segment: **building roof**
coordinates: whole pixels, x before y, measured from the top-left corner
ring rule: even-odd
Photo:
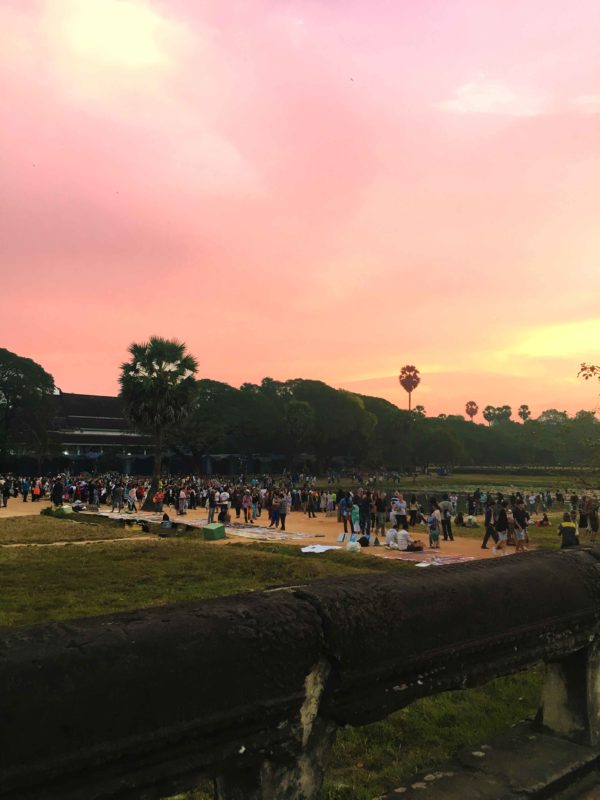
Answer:
[[[60,441],[62,447],[82,447],[143,446],[148,444],[150,438],[135,431],[124,415],[122,399],[118,397],[59,392],[55,397],[55,414],[51,432],[54,438]]]

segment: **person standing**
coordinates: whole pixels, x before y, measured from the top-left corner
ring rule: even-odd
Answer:
[[[270,516],[270,520],[269,528],[275,527],[276,529],[279,527],[280,517],[280,498],[278,494],[273,494],[271,501]]]
[[[521,501],[516,503],[515,507],[513,509],[513,514],[515,525],[515,539],[518,552],[519,551],[526,550],[527,546],[528,536],[527,529],[530,518],[524,503]]]
[[[123,488],[120,484],[116,484],[113,488],[112,493],[112,505],[111,512],[114,512],[116,507],[119,513],[123,510]]]
[[[370,536],[371,518],[371,494],[369,490],[360,498],[359,511],[359,522],[361,534],[368,538]]]
[[[280,527],[281,531],[286,531],[285,525],[287,514],[288,514],[289,506],[288,500],[285,494],[286,493],[282,493],[279,503],[279,515]]]
[[[396,514],[399,527],[399,530],[408,530],[408,525],[407,504],[404,499],[402,494],[399,494],[398,497]]]
[[[244,516],[244,520],[245,524],[253,523],[252,512],[252,496],[249,489],[245,489],[241,502]]]
[[[349,499],[346,493],[344,493],[339,500],[338,505],[338,512],[340,519],[343,523],[344,533],[347,534],[348,532],[349,516],[349,506],[348,508]]]
[[[380,492],[376,494],[375,501],[375,535],[381,534],[381,538],[385,538],[385,527],[387,511],[386,492]]]
[[[496,528],[498,537],[498,543],[493,547],[493,551],[495,554],[499,548],[502,552],[503,557],[506,553],[506,549],[508,537],[508,526],[507,501],[503,500],[501,504],[496,524]]]
[[[178,515],[186,515],[187,499],[187,494],[185,488],[181,485],[178,495]]]
[[[310,491],[308,495],[307,512],[309,518],[316,518],[316,514],[317,502],[318,499],[316,494],[314,491]]]
[[[485,531],[481,547],[481,549],[488,549],[487,545],[490,538],[494,541],[494,545],[498,542],[498,538],[494,523],[494,515],[495,505],[493,501],[489,500],[485,507],[484,525]]]
[[[439,541],[441,529],[441,514],[436,502],[432,506],[431,513],[427,520],[429,535],[429,546],[435,549],[439,549],[440,547]]]
[[[208,524],[214,523],[214,519],[217,507],[217,498],[215,490],[211,489],[208,495]]]
[[[441,516],[441,522],[443,537],[444,541],[454,541],[452,529],[452,504],[447,493],[445,493],[439,505]]]

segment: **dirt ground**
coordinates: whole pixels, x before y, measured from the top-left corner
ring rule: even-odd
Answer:
[[[316,518],[309,518],[305,513],[295,511],[288,514],[286,521],[286,532],[303,534],[302,538],[281,540],[288,544],[302,546],[310,544],[339,545],[336,538],[343,530],[343,525],[337,521],[337,515],[328,516],[319,512]],[[455,531],[455,541],[441,542],[439,550],[430,550],[427,546],[423,555],[426,559],[438,555],[444,557],[449,556],[459,558],[485,558],[496,557],[491,548],[487,550],[481,549],[481,538],[469,538],[458,535],[460,529]],[[37,515],[44,508],[49,507],[49,502],[43,500],[33,503],[24,503],[20,500],[10,500],[7,508],[0,508],[0,518],[20,516]],[[207,519],[205,509],[188,510],[185,516],[177,516],[175,509],[166,509],[174,522],[199,523]],[[395,558],[400,555],[383,547],[363,548],[363,553],[374,556]],[[238,529],[242,533],[255,531],[258,535],[269,522],[265,511],[254,526],[245,526]],[[227,529],[227,540],[221,540],[221,544],[233,541],[244,542],[251,542],[255,539],[235,535],[236,530],[235,525]],[[415,530],[411,531],[412,535],[427,545],[427,534],[425,526],[419,525]],[[232,523],[237,523],[235,511],[231,510]],[[139,518],[147,515],[142,512],[136,512],[135,517]],[[508,548],[508,554],[514,553],[514,548]],[[243,515],[238,522],[243,523]]]

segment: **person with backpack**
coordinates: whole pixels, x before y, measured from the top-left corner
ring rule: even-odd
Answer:
[[[434,549],[439,549],[440,547],[439,541],[441,529],[441,513],[437,503],[432,505],[431,512],[427,520],[429,536],[429,546]]]
[[[561,536],[561,549],[565,549],[579,546],[580,542],[576,525],[572,520],[569,512],[565,512],[563,515],[563,520],[558,529],[558,535]]]

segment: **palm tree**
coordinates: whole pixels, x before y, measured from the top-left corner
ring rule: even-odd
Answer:
[[[408,394],[409,398],[409,412],[411,409],[411,402],[412,392],[416,389],[420,382],[420,374],[418,369],[412,365],[406,365],[401,368],[399,378],[399,382]]]
[[[197,363],[194,357],[186,352],[186,346],[176,340],[169,340],[159,337],[151,337],[148,343],[132,343],[128,349],[131,359],[121,365],[120,386],[120,396],[123,400],[125,414],[135,427],[154,438],[154,463],[151,486],[144,505],[146,511],[153,507],[153,498],[160,480],[165,428],[185,417],[191,408],[196,391],[195,374],[197,370]]]
[[[466,403],[465,410],[466,414],[470,417],[472,423],[474,418],[479,412],[479,407],[475,401],[469,401]]]
[[[484,408],[483,415],[484,419],[488,422],[488,426],[492,424],[492,422],[496,421],[497,416],[497,412],[496,407],[489,405]]]
[[[522,404],[518,410],[518,415],[522,420],[524,422],[528,420],[531,416],[531,412],[527,404]]]

